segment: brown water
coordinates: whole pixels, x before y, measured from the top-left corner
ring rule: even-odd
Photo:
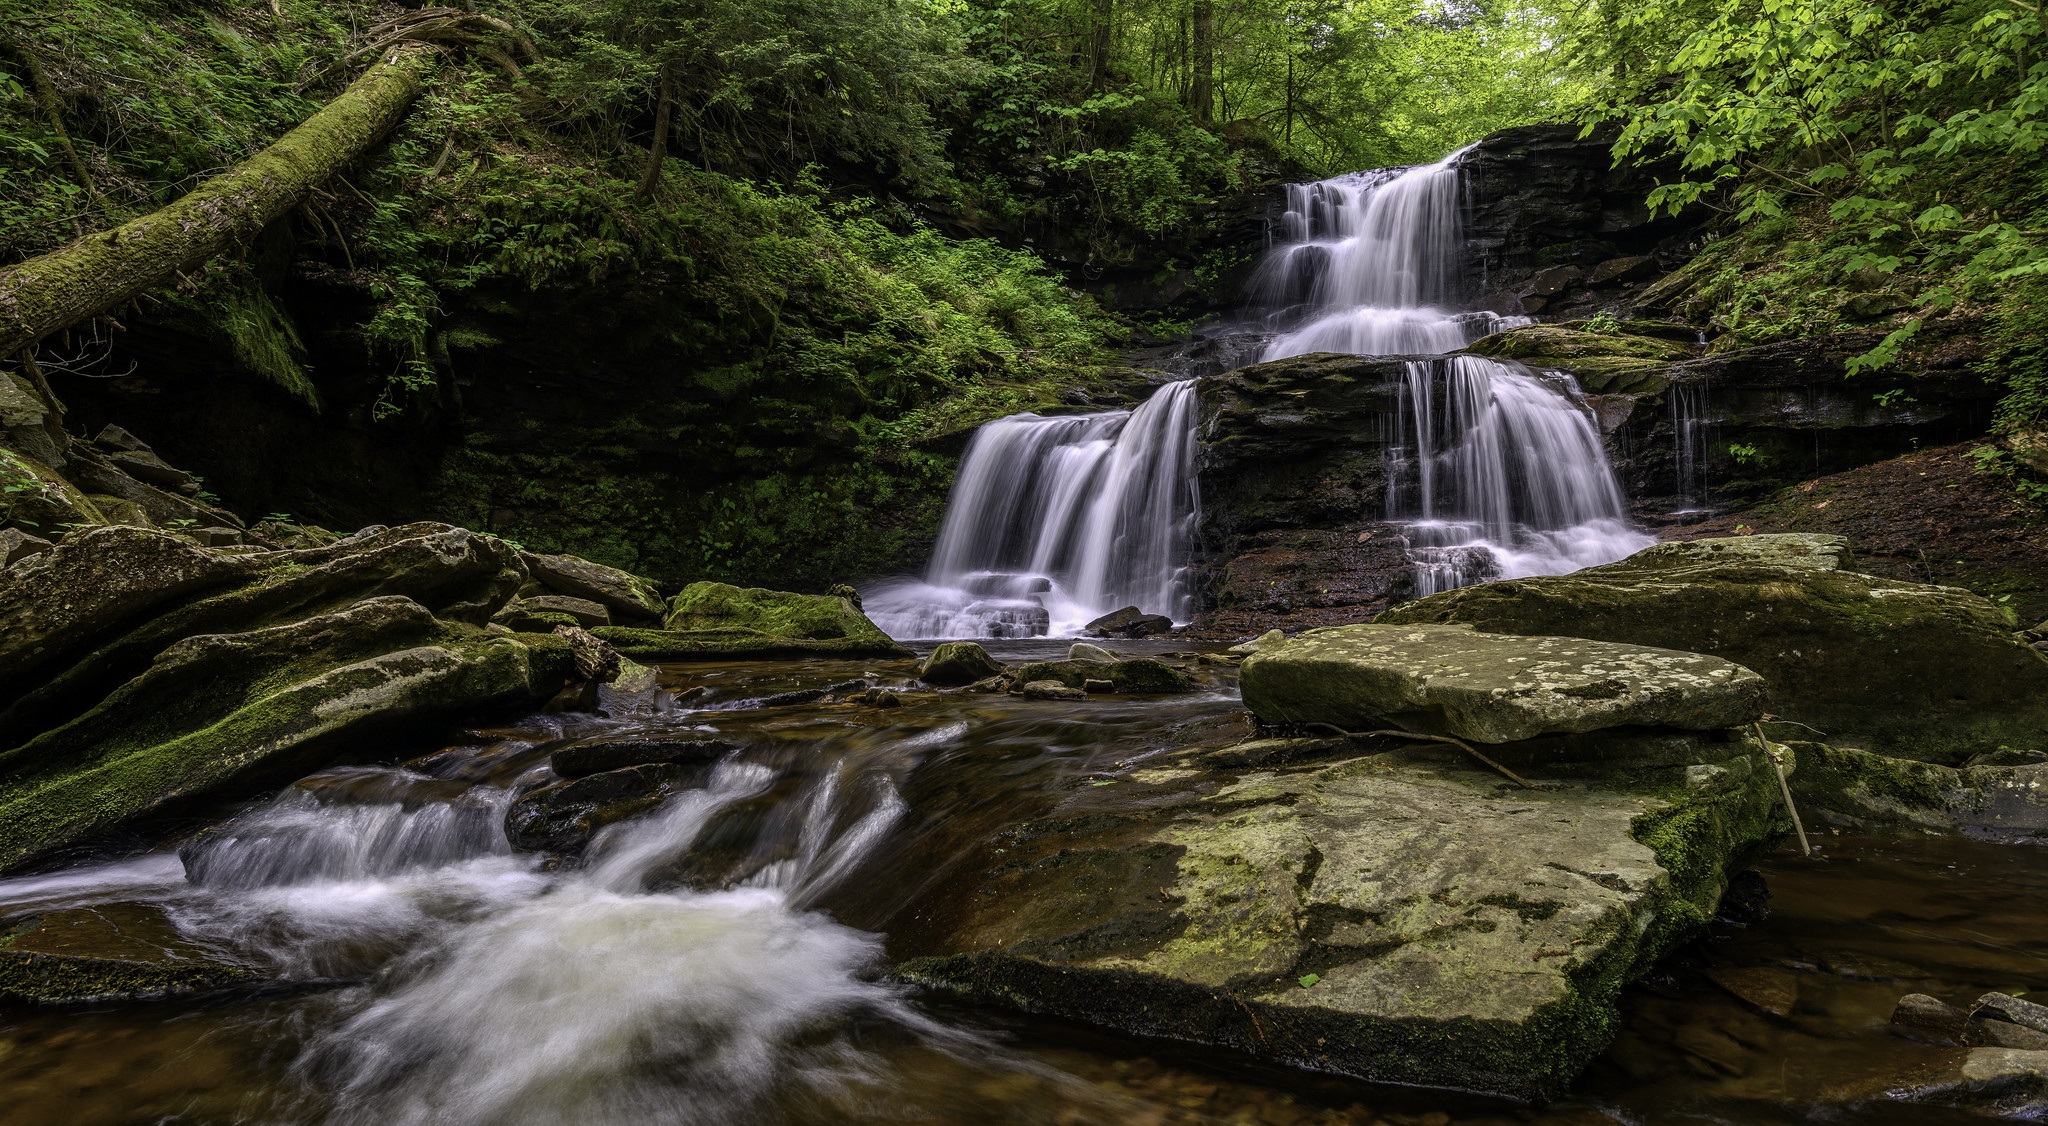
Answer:
[[[1894,1094],[1956,1053],[1894,1038],[1884,1022],[1901,993],[1926,992],[1961,1003],[1985,991],[2048,989],[2048,875],[2037,847],[1968,840],[1825,837],[1814,860],[1782,848],[1759,867],[1775,896],[1762,923],[1723,924],[1628,993],[1622,1035],[1563,1104],[1548,1111],[1259,1067],[1239,1058],[935,1002],[879,979],[887,937],[859,929],[944,886],[947,856],[1047,807],[1057,794],[1103,782],[1175,746],[1234,739],[1242,725],[1227,671],[1211,669],[1212,690],[1192,698],[1044,703],[997,697],[922,694],[891,710],[825,703],[755,708],[758,697],[858,678],[910,687],[908,662],[673,665],[663,675],[674,695],[609,699],[611,718],[546,716],[425,751],[404,770],[356,767],[322,772],[293,794],[224,814],[201,847],[198,885],[168,852],[0,883],[0,914],[92,902],[161,902],[190,933],[271,970],[277,987],[205,999],[56,1009],[0,1008],[0,1121],[20,1124],[298,1122],[1225,1123],[1310,1124],[1966,1122],[1994,1112],[1905,1104]],[[694,792],[602,840],[585,869],[553,872],[476,834],[563,741],[617,732],[728,738],[745,748]],[[724,887],[725,892],[676,889],[679,872]],[[1022,643],[1000,657],[1044,656],[1062,647]],[[1781,1010],[1767,1013],[1735,997],[1716,977]]]

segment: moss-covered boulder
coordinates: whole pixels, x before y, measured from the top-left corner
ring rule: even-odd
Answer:
[[[147,669],[83,714],[0,755],[0,871],[185,800],[222,790],[251,789],[312,769],[343,740],[405,724],[451,718],[493,707],[530,707],[550,697],[574,677],[567,645],[552,637],[508,638],[438,620],[409,598],[391,596],[365,600],[347,609],[249,633],[192,636],[167,646]]]
[[[1070,689],[1085,690],[1090,681],[1108,681],[1113,692],[1128,694],[1161,694],[1191,692],[1198,687],[1193,678],[1179,669],[1160,661],[1144,658],[1123,659],[1107,663],[1094,660],[1071,659],[1027,664],[1015,670],[1016,683],[1054,682]]]
[[[534,580],[555,593],[588,600],[608,608],[618,620],[659,623],[666,615],[666,606],[651,583],[628,572],[594,563],[574,556],[541,554],[521,552],[520,559]]]
[[[2015,638],[2011,625],[1992,602],[1963,590],[1876,578],[1827,567],[1828,552],[1809,553],[1796,562],[1757,557],[1737,540],[1659,546],[1617,563],[1564,575],[1507,580],[1446,592],[1393,608],[1376,619],[1379,624],[1461,623],[1489,633],[1564,636],[1695,651],[1734,661],[1760,674],[1769,685],[1769,711],[1805,726],[1805,735],[1833,744],[1952,765],[2001,747],[2048,752],[2048,659]]]
[[[1533,367],[1569,372],[1591,393],[1654,393],[1662,391],[1667,383],[1661,372],[1671,364],[1691,357],[1692,351],[1675,342],[1644,335],[1596,332],[1554,324],[1537,324],[1487,336],[1468,347],[1467,351],[1479,355],[1518,360]]]
[[[592,631],[629,657],[645,662],[727,658],[774,658],[822,655],[908,657],[912,654],[872,623],[846,594],[807,595],[709,582],[690,584],[671,601],[663,630],[617,626]]]
[[[200,944],[181,934],[159,907],[147,904],[108,904],[90,907],[56,909],[0,921],[0,1001],[53,1004],[162,997],[208,991],[253,982],[259,974],[226,954]]]
[[[1753,721],[1763,713],[1764,681],[1750,670],[1721,659],[1695,653],[1561,637],[1510,637],[1480,633],[1463,626],[1356,625],[1309,630],[1245,659],[1239,681],[1246,707],[1266,725],[1327,724],[1351,730],[1396,726],[1497,744],[1554,733],[1593,731],[1622,726],[1660,726],[1699,730],[1725,728]]]
[[[944,686],[962,686],[1003,674],[1004,667],[987,653],[981,646],[973,642],[948,642],[941,644],[920,666],[917,678],[929,684]]]
[[[1556,1097],[1613,1037],[1620,988],[1710,919],[1729,878],[1786,829],[1774,778],[1755,743],[1721,734],[1638,734],[1615,744],[1500,748],[1526,771],[1570,758],[1580,773],[1545,776],[1539,789],[1521,790],[1447,750],[1399,750],[1367,758],[1347,740],[1267,740],[1262,748],[1168,754],[1104,786],[1081,786],[1050,815],[1017,826],[985,853],[963,856],[944,899],[923,901],[893,944],[904,952],[900,976],[974,1000],[1082,1021],[1126,1033],[1228,1047],[1258,1059],[1389,1082],[1463,1088],[1539,1100]]]
[[[1933,833],[1966,833],[2028,838],[2048,837],[2048,762],[2014,765],[1976,765],[1954,768],[1810,742],[1790,742],[1797,761],[1793,789],[1803,811],[1821,823],[1855,829],[1904,828]]]

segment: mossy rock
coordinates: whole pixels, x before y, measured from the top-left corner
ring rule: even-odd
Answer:
[[[785,659],[829,656],[895,658],[912,658],[915,654],[884,634],[815,640],[780,636],[739,628],[674,631],[612,626],[589,631],[625,656],[641,662],[655,662],[736,659]]]
[[[408,598],[373,598],[341,611],[242,634],[192,636],[167,647],[147,669],[78,717],[0,754],[0,870],[6,870],[188,799],[245,792],[321,765],[344,741],[377,731],[507,707],[530,707],[546,700],[573,679],[573,659],[565,642],[553,637],[499,638],[470,627],[441,622]]]
[[[919,667],[918,678],[927,683],[942,686],[959,686],[974,683],[1003,673],[1003,666],[995,660],[978,643],[962,641],[942,643]]]
[[[147,904],[111,904],[46,911],[0,922],[0,1001],[57,1004],[165,997],[209,991],[254,982],[260,977],[252,968],[182,935],[158,907]]]
[[[1773,778],[1755,742],[1700,735],[1685,746],[1707,754],[1727,783],[1707,790],[1604,775],[1521,790],[1454,753],[1432,749],[1367,756],[1329,740],[1299,740],[1303,753],[1261,752],[1289,768],[1216,770],[1200,752],[1165,757],[1068,803],[1057,815],[1005,831],[1000,850],[959,858],[964,870],[944,900],[916,906],[918,925],[904,934],[898,976],[963,997],[1149,1036],[1224,1047],[1264,1061],[1388,1082],[1478,1090],[1538,1101],[1555,1098],[1605,1049],[1617,1026],[1620,989],[1710,919],[1728,880],[1787,829]],[[1656,778],[1681,775],[1686,765],[1658,761]]]
[[[110,523],[108,517],[87,495],[46,464],[21,453],[0,446],[0,491],[0,523],[11,524],[47,539],[60,535],[72,527]]]
[[[846,597],[838,595],[808,595],[754,588],[741,588],[727,583],[701,582],[689,585],[670,602],[665,629],[678,632],[705,630],[745,630],[771,637],[794,640],[813,641],[868,638],[887,640],[887,636]]]
[[[1774,561],[1739,543],[1719,551],[1720,540],[1654,547],[1631,559],[1566,575],[1505,580],[1449,591],[1395,607],[1378,616],[1377,624],[1461,623],[1489,633],[1568,636],[1713,654],[1756,671],[1769,685],[1769,710],[1834,744],[1950,765],[2004,747],[2048,752],[2048,659],[2018,640],[1998,606],[1968,591],[1878,578],[1830,568],[1828,551],[1809,552],[1796,561]]]
[[[1537,324],[1487,336],[1467,347],[1471,354],[1518,360],[1533,367],[1564,371],[1573,375],[1588,392],[1599,394],[1653,394],[1662,392],[1670,382],[1661,374],[1670,364],[1691,357],[1691,351],[1678,343],[1649,336],[1587,332],[1559,325]]]
[[[1071,689],[1085,689],[1089,681],[1110,681],[1114,692],[1128,694],[1162,694],[1192,692],[1198,687],[1194,679],[1180,670],[1159,661],[1143,658],[1132,658],[1109,663],[1089,660],[1068,660],[1026,664],[1016,669],[1015,680],[1020,684],[1049,681]]]
[[[1949,767],[1805,741],[1789,742],[1797,758],[1792,787],[1802,810],[1821,823],[1864,830],[1905,828],[1923,832],[1985,834],[2021,837],[2048,837],[2048,764]]]

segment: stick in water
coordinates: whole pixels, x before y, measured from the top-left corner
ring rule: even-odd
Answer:
[[[1812,851],[1799,814],[1796,808],[1782,763],[1772,749],[1774,745],[1763,735],[1760,724],[1753,724],[1753,730],[1774,769],[1783,799],[1791,818],[1804,856],[1810,857]]]

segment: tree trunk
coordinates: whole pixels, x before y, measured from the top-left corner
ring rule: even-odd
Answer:
[[[673,102],[671,72],[669,64],[663,64],[659,73],[657,111],[648,164],[636,191],[636,198],[646,199],[659,184],[670,131]]]
[[[181,270],[190,269],[247,241],[384,137],[402,118],[420,92],[438,54],[430,47],[407,43],[395,47],[337,98],[262,152],[165,207],[112,230],[90,234],[64,247],[0,271],[0,355],[13,354],[46,336],[136,296]]]
[[[1113,26],[1114,0],[1093,0],[1093,18],[1091,30],[1090,69],[1090,87],[1099,90],[1107,87],[1109,76],[1109,65]]]
[[[1192,72],[1190,103],[1198,124],[1209,125],[1214,118],[1214,42],[1213,33],[1214,13],[1213,0],[1195,0],[1193,7]]]

